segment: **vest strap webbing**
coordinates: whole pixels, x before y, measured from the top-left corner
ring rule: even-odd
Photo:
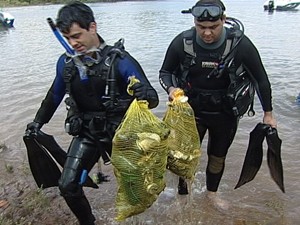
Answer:
[[[194,50],[193,41],[193,37],[196,33],[196,32],[195,28],[192,28],[192,29],[185,31],[183,35],[184,51],[186,54],[185,53],[185,58],[182,67],[181,79],[180,77],[181,82],[186,83],[187,79],[187,77],[190,67],[196,64],[195,60],[196,56],[196,52]],[[222,55],[221,61],[228,55],[232,47],[233,42],[233,38],[228,38],[226,41],[226,43],[224,51]]]

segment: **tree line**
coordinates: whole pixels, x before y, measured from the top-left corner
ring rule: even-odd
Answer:
[[[2,7],[21,6],[35,5],[54,4],[65,4],[71,1],[72,0],[0,0],[0,8]],[[81,2],[89,3],[100,2],[115,2],[119,0],[81,0]]]

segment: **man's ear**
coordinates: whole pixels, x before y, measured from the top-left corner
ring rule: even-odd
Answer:
[[[224,13],[221,18],[221,19],[223,22],[224,23],[225,23],[226,17],[226,15]]]
[[[92,33],[97,33],[97,26],[96,22],[91,22],[89,26],[89,31],[94,32]]]

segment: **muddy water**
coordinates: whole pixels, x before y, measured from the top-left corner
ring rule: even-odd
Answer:
[[[283,141],[282,152],[285,180],[286,194],[282,194],[269,175],[265,156],[261,169],[253,181],[236,190],[233,189],[239,177],[247,146],[249,133],[262,118],[261,108],[258,99],[255,104],[256,114],[254,118],[243,117],[235,140],[229,152],[224,175],[219,190],[222,197],[231,203],[230,210],[223,212],[216,210],[205,197],[205,174],[206,156],[205,151],[206,139],[203,143],[203,152],[198,173],[192,186],[192,193],[188,196],[177,196],[176,191],[176,177],[167,173],[167,187],[154,204],[146,212],[128,219],[124,222],[118,223],[113,219],[115,214],[114,202],[116,185],[111,166],[103,166],[103,170],[111,176],[111,182],[101,185],[100,190],[87,190],[95,214],[100,224],[214,224],[238,225],[271,224],[300,224],[300,185],[299,170],[300,166],[299,143],[300,107],[294,103],[299,91],[298,75],[300,70],[299,31],[300,12],[275,12],[271,14],[263,11],[263,1],[234,1],[224,1],[227,7],[227,15],[242,20],[245,26],[246,33],[256,45],[259,50],[272,84],[274,109],[278,122],[279,135]],[[0,61],[0,101],[2,109],[0,116],[1,125],[0,140],[12,149],[7,154],[7,160],[14,162],[26,158],[26,152],[22,141],[22,137],[26,124],[31,121],[54,77],[56,61],[63,49],[52,34],[46,21],[47,17],[55,18],[57,11],[62,5],[49,5],[7,9],[15,18],[15,29],[0,31],[1,56]],[[158,72],[168,44],[176,34],[193,25],[191,16],[180,14],[180,11],[193,5],[194,1],[169,0],[163,1],[100,3],[91,4],[97,20],[99,32],[110,45],[123,36],[126,48],[140,62],[153,85],[159,92],[161,103],[153,112],[161,119],[166,108],[166,95],[158,83]],[[64,133],[63,126],[65,108],[63,103],[50,122],[42,130],[53,135],[63,147],[67,148],[70,138]]]

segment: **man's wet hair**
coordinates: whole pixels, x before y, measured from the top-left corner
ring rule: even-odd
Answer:
[[[227,10],[226,9],[225,6],[221,0],[200,0],[194,5],[196,6],[205,4],[209,4],[216,5],[220,6],[223,11]]]
[[[59,10],[58,15],[56,21],[56,25],[62,33],[69,33],[71,27],[73,23],[77,23],[81,28],[88,30],[91,22],[95,22],[95,18],[94,17],[93,12],[90,7],[83,3],[79,1],[74,1],[64,6]]]

